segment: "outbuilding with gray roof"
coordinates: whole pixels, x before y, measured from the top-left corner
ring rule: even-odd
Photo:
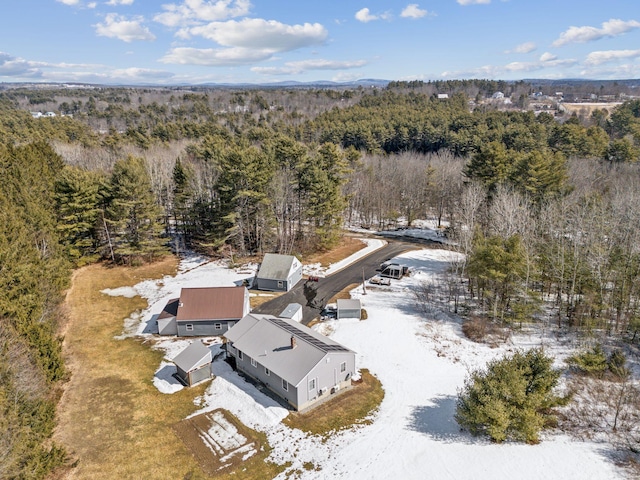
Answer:
[[[284,255],[271,253],[267,253],[264,257],[256,277],[255,287],[260,290],[275,291],[290,291],[302,278],[302,264],[294,255]]]
[[[211,377],[211,371],[212,355],[210,349],[200,341],[195,341],[177,355],[173,361],[177,368],[177,376],[180,381],[188,386],[192,386]]]
[[[337,307],[337,319],[350,318],[354,318],[361,319],[361,303],[359,299],[339,299],[336,301]]]

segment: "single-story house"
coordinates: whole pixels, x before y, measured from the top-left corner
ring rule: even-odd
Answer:
[[[260,290],[277,291],[290,291],[302,278],[302,264],[295,256],[267,253],[264,257],[256,277],[255,287]]]
[[[355,370],[355,352],[307,327],[289,319],[278,318],[270,315],[248,314],[225,334],[227,354],[235,359],[237,370],[259,381],[296,410],[303,410],[349,386]]]
[[[212,355],[210,349],[200,341],[195,341],[177,355],[173,361],[177,368],[177,376],[180,381],[187,386],[192,386],[204,380],[211,378],[211,371]]]
[[[223,334],[250,311],[249,296],[248,290],[242,286],[234,286],[232,287],[216,287],[182,288],[179,299],[170,299],[157,319],[158,331],[161,335],[196,336],[210,336]]]
[[[338,299],[336,303],[337,303],[337,319],[346,318],[354,318],[361,319],[361,301],[358,299]]]
[[[291,303],[280,313],[279,317],[293,320],[297,322],[301,322],[303,318],[303,308],[301,304],[297,303]]]

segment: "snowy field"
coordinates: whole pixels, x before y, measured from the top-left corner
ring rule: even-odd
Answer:
[[[462,386],[467,373],[509,350],[544,345],[555,355],[564,356],[567,352],[552,339],[532,335],[515,337],[506,345],[494,348],[470,342],[462,334],[459,320],[440,311],[428,316],[418,311],[411,290],[422,281],[436,281],[454,254],[446,251],[425,249],[404,254],[401,261],[412,268],[412,275],[385,287],[368,287],[365,296],[360,286],[351,293],[354,298],[360,298],[368,314],[367,321],[343,320],[318,324],[318,329],[357,352],[356,363],[359,368],[367,368],[382,381],[385,397],[371,424],[334,435],[326,441],[281,424],[288,411],[241,379],[221,358],[213,363],[214,379],[197,403],[200,408],[193,416],[224,407],[247,426],[265,432],[273,450],[269,460],[282,464],[291,461],[291,467],[279,477],[283,479],[295,469],[302,473],[294,478],[314,479],[487,479],[608,479],[625,478],[608,457],[606,444],[580,442],[556,433],[545,433],[539,446],[510,443],[497,445],[461,432],[453,418],[457,388]],[[156,282],[145,282],[113,294],[136,293],[148,299],[150,307],[140,316],[130,318],[125,327],[125,335],[152,336],[151,326],[167,299],[177,296],[182,286],[232,285],[250,276],[251,266],[233,271],[218,263],[202,263],[202,259],[190,259],[184,262],[179,274]],[[171,364],[162,362],[153,381],[159,389],[168,394],[181,387],[171,378]],[[165,349],[167,359],[173,358],[190,341],[168,338],[156,346]],[[210,339],[214,356],[220,352],[219,340]],[[318,470],[304,470],[304,462],[311,462]]]

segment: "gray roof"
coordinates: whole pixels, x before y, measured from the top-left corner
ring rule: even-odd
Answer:
[[[322,359],[333,353],[353,353],[351,350],[307,327],[292,320],[274,317],[270,315],[248,314],[223,335],[238,349],[291,384],[297,386]],[[291,340],[293,336],[297,342],[295,348],[291,348]]]
[[[286,255],[267,253],[264,257],[257,276],[259,278],[274,280],[287,280],[294,264],[294,263],[299,264],[299,262],[293,255]]]
[[[175,357],[173,361],[181,370],[188,372],[196,369],[212,361],[211,350],[200,341],[197,341],[192,343]]]
[[[352,310],[361,309],[361,303],[359,299],[338,299],[337,302],[337,309],[340,310]]]
[[[285,318],[290,319],[303,308],[301,304],[297,303],[291,303],[285,308],[279,316],[281,318]]]

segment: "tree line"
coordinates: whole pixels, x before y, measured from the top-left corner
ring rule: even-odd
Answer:
[[[0,194],[0,214],[5,227],[0,237],[0,283],[5,294],[1,300],[0,406],[5,414],[3,476],[18,478],[24,471],[45,472],[64,460],[64,452],[46,440],[52,433],[56,383],[66,378],[57,333],[62,295],[72,267],[100,260],[131,265],[187,248],[213,254],[230,248],[239,254],[296,253],[332,247],[339,240],[343,223],[379,229],[412,224],[416,219],[434,218],[467,259],[455,267],[456,280],[447,285],[449,298],[498,324],[515,326],[530,321],[637,342],[640,325],[640,255],[638,251],[638,149],[640,145],[640,101],[628,101],[610,114],[596,112],[588,118],[571,117],[559,123],[551,114],[471,109],[467,96],[457,93],[446,101],[414,89],[394,85],[384,90],[345,92],[227,92],[229,104],[251,108],[216,114],[205,92],[182,94],[179,105],[144,104],[128,90],[79,106],[87,115],[35,120],[5,96],[0,100],[0,167],[4,181]],[[114,117],[128,125],[122,132],[113,127],[102,133],[94,128],[111,104]],[[115,107],[136,105],[138,116]],[[308,109],[300,108],[306,98],[315,99]]]

